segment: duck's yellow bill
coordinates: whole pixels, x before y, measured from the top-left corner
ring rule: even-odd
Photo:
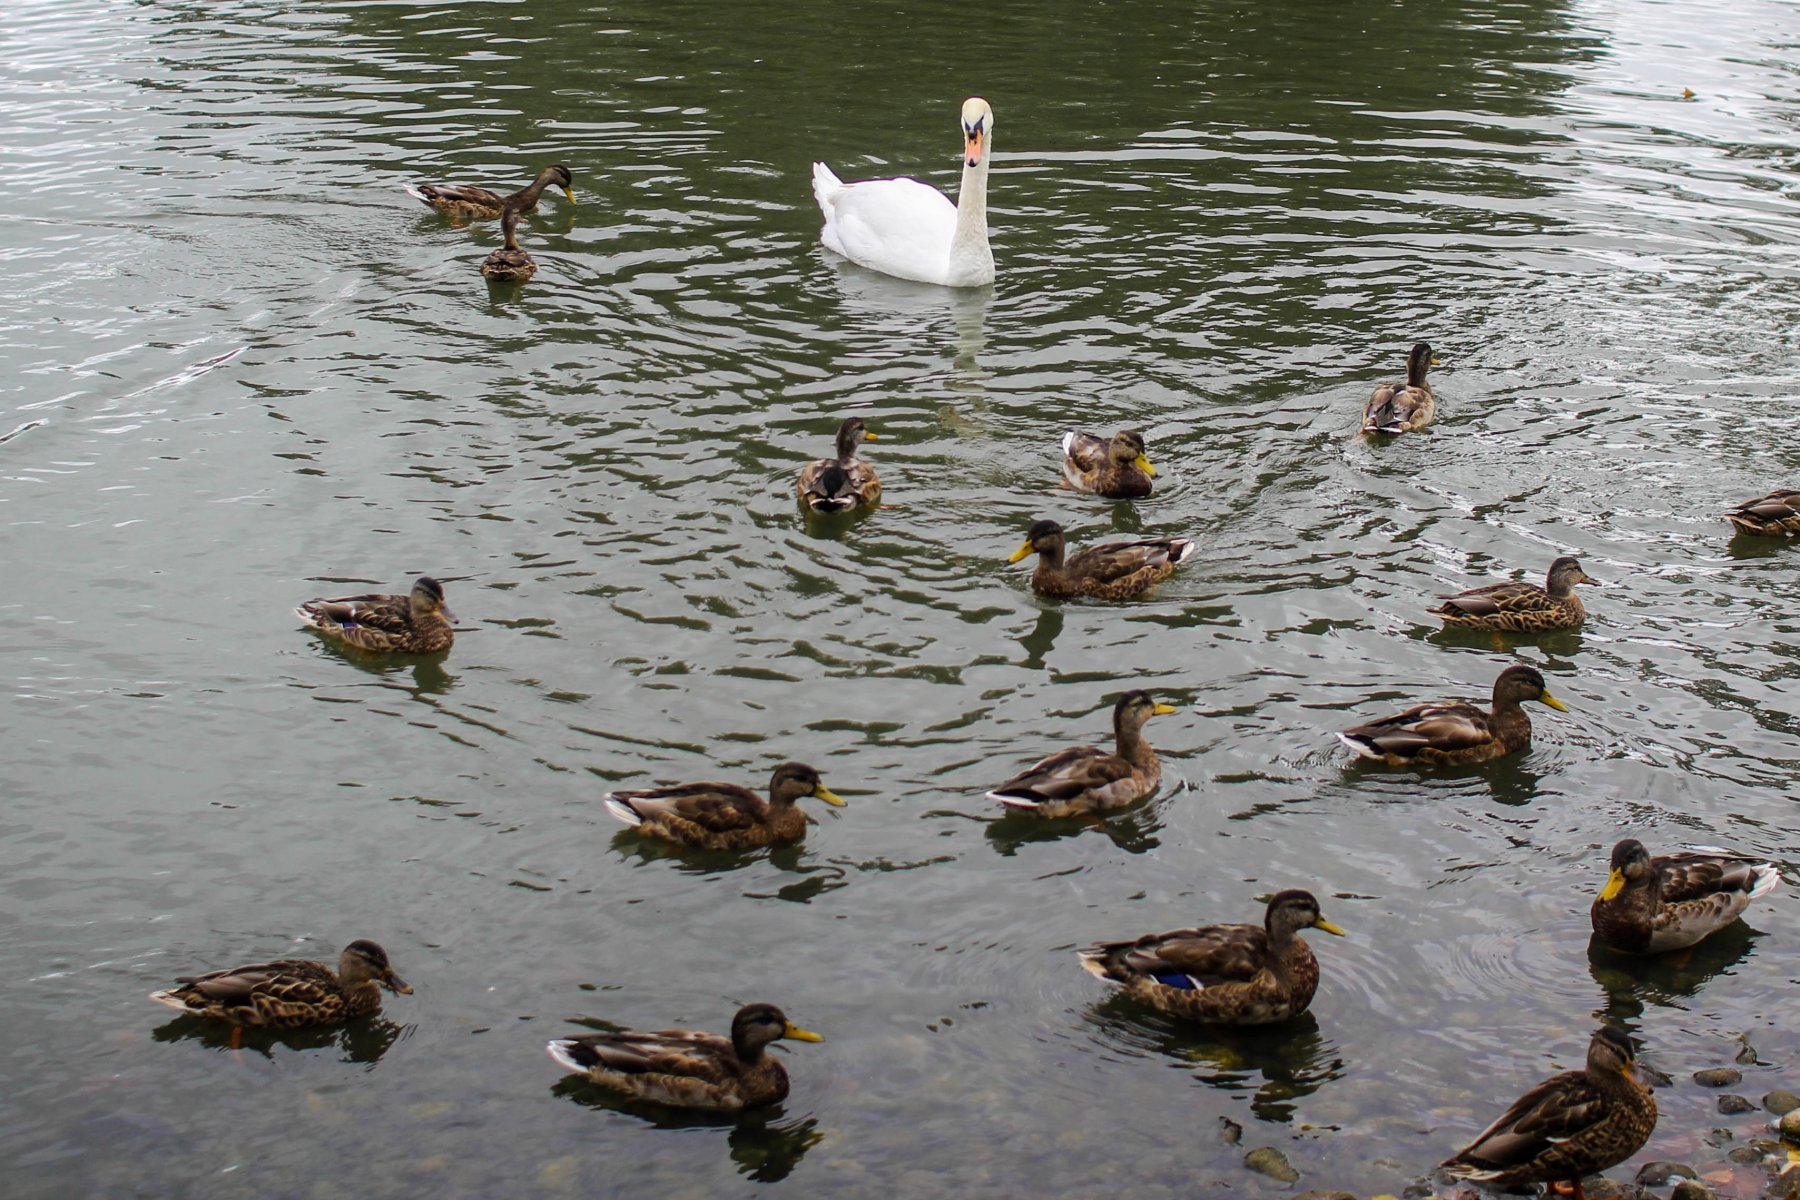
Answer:
[[[1006,560],[1010,563],[1016,563],[1021,561],[1033,553],[1035,548],[1030,540],[1028,540]]]
[[[1601,901],[1610,901],[1617,897],[1626,885],[1626,879],[1622,871],[1615,869],[1610,872],[1607,882],[1599,896]]]
[[[802,1028],[789,1021],[785,1023],[783,1038],[813,1043],[821,1043],[825,1040],[822,1035]]]
[[[863,440],[868,441],[874,441],[879,440],[877,434],[865,430]]]
[[[1174,706],[1158,703],[1153,705],[1153,715],[1167,715],[1175,713],[1180,710]]]
[[[408,995],[413,994],[414,989],[400,977],[390,970],[386,975],[383,982],[396,994]]]
[[[576,198],[571,187],[566,186],[562,188],[567,198],[572,205],[576,203]]]
[[[1541,702],[1558,711],[1565,712],[1569,711],[1566,705],[1547,691],[1544,691],[1540,697]]]
[[[847,806],[847,802],[833,793],[821,783],[815,787],[812,795],[832,806],[839,807]]]
[[[1135,461],[1135,465],[1145,474],[1153,477],[1157,475],[1157,471],[1148,459],[1146,455],[1140,454]]]
[[[1338,936],[1347,936],[1346,932],[1340,927],[1321,916],[1315,923],[1313,927],[1325,932]]]

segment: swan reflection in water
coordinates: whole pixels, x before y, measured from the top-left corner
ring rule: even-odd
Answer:
[[[577,1075],[566,1075],[550,1086],[554,1095],[586,1107],[628,1114],[658,1129],[678,1130],[716,1128],[726,1130],[726,1148],[739,1173],[764,1184],[786,1179],[809,1150],[826,1136],[813,1117],[787,1117],[782,1104],[731,1113],[705,1112],[659,1105],[619,1094]]]

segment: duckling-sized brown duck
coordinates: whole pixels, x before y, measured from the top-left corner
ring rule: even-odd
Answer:
[[[1236,1025],[1259,1025],[1289,1020],[1307,1010],[1321,977],[1316,959],[1298,931],[1311,928],[1342,937],[1345,932],[1322,916],[1316,897],[1304,890],[1285,890],[1268,900],[1263,925],[1235,924],[1183,929],[1149,935],[1127,942],[1105,943],[1080,953],[1081,965],[1096,977],[1122,985],[1126,993],[1165,1012],[1200,1021]]]
[[[568,1070],[639,1099],[675,1107],[732,1111],[776,1103],[787,1097],[790,1081],[782,1065],[764,1051],[771,1043],[783,1039],[819,1043],[824,1037],[795,1025],[774,1004],[758,1003],[744,1006],[734,1018],[730,1037],[682,1029],[648,1032],[595,1033],[553,1040],[545,1047],[551,1058]]]
[[[873,467],[857,457],[857,448],[861,442],[877,440],[876,434],[867,431],[862,417],[851,416],[841,423],[836,438],[837,458],[813,460],[801,468],[796,487],[797,498],[815,511],[830,512],[847,510],[857,506],[874,507],[880,500],[881,486]]]
[[[1545,586],[1522,581],[1493,584],[1442,597],[1443,603],[1429,611],[1449,624],[1462,627],[1511,632],[1536,632],[1577,627],[1585,620],[1585,609],[1573,590],[1577,584],[1598,585],[1598,581],[1587,575],[1573,556],[1561,556],[1550,565]]]
[[[1062,439],[1064,477],[1072,488],[1109,498],[1141,498],[1152,494],[1152,479],[1157,473],[1147,457],[1144,438],[1137,430],[1123,430],[1107,440],[1083,431],[1068,431]]]
[[[1511,665],[1501,673],[1494,684],[1491,711],[1485,711],[1473,702],[1449,700],[1418,705],[1396,714],[1338,732],[1337,737],[1359,755],[1395,766],[1418,766],[1480,763],[1524,749],[1530,739],[1530,721],[1520,706],[1526,701],[1539,701],[1559,711],[1568,711],[1565,705],[1549,693],[1543,677],[1535,668]]]
[[[773,769],[767,802],[742,786],[726,783],[695,783],[657,789],[609,792],[603,799],[612,816],[644,833],[684,845],[712,849],[742,849],[796,841],[804,835],[807,818],[796,802],[810,796],[838,808],[847,803],[827,789],[814,767],[791,761]]]
[[[441,185],[425,183],[406,185],[407,192],[438,212],[458,219],[489,219],[501,216],[509,204],[525,214],[534,211],[542,192],[552,186],[560,188],[573,206],[572,175],[568,167],[558,164],[543,168],[530,185],[515,193],[504,197],[488,189],[466,185]]]
[[[1629,953],[1658,953],[1687,948],[1736,920],[1755,899],[1778,887],[1781,878],[1773,865],[1708,847],[1652,857],[1636,838],[1619,841],[1612,851],[1608,881],[1591,906],[1592,929],[1612,948]]]
[[[375,653],[431,654],[450,650],[454,639],[453,616],[445,606],[443,586],[432,577],[419,577],[409,596],[378,594],[310,600],[295,609],[295,616],[305,625],[347,645]]]
[[[225,1021],[239,1026],[277,1030],[341,1023],[380,1010],[380,986],[399,994],[410,994],[414,990],[393,971],[384,948],[369,940],[357,940],[344,947],[336,973],[323,963],[298,958],[235,967],[178,979],[178,986],[149,994],[151,1000],[194,1016]]]
[[[1753,535],[1780,536],[1786,534],[1800,534],[1800,490],[1779,488],[1762,497],[1744,502],[1725,515],[1739,532]]]
[[[1435,395],[1426,378],[1427,370],[1435,361],[1430,344],[1418,341],[1409,352],[1406,379],[1403,383],[1384,384],[1376,388],[1365,405],[1361,432],[1395,434],[1423,429],[1433,419],[1435,412]]]
[[[1573,1183],[1575,1200],[1584,1200],[1580,1179],[1623,1162],[1642,1148],[1655,1128],[1658,1110],[1652,1094],[1632,1076],[1635,1054],[1628,1035],[1605,1026],[1591,1037],[1584,1069],[1557,1074],[1531,1089],[1465,1148],[1441,1165],[1451,1176],[1504,1188],[1541,1183]]]
[[[1114,707],[1115,748],[1111,752],[1092,746],[1078,746],[1053,753],[987,793],[987,797],[1013,809],[1052,819],[1105,812],[1128,805],[1154,792],[1161,783],[1160,758],[1142,736],[1142,728],[1151,716],[1177,712],[1174,707],[1156,703],[1145,690],[1131,690],[1120,697]]]
[[[1040,520],[1031,525],[1024,543],[1007,561],[1014,564],[1036,552],[1040,559],[1032,575],[1032,587],[1040,594],[1053,597],[1091,596],[1104,599],[1125,599],[1139,595],[1172,574],[1177,566],[1198,551],[1197,541],[1183,537],[1100,544],[1066,557],[1065,532],[1056,521]]]
[[[519,246],[516,234],[520,212],[517,208],[509,207],[502,214],[503,247],[492,251],[482,263],[481,274],[491,280],[517,282],[530,279],[537,271],[535,260]]]

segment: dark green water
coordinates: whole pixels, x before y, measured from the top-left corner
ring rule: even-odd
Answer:
[[[167,3],[31,0],[7,10],[0,81],[9,307],[0,324],[0,510],[8,748],[0,766],[0,962],[8,987],[0,1152],[16,1196],[1087,1196],[1281,1192],[1240,1164],[1249,1146],[1280,1147],[1311,1186],[1398,1192],[1549,1071],[1576,1063],[1597,1018],[1624,1022],[1671,1084],[1647,1158],[1689,1159],[1718,1116],[1688,1075],[1754,1046],[1750,1096],[1800,1076],[1792,890],[1682,965],[1590,959],[1586,910],[1615,839],[1723,844],[1800,867],[1799,548],[1731,541],[1724,507],[1800,477],[1796,10],[1789,5],[1565,4],[956,5]],[[1221,1037],[1112,1001],[1070,953],[1091,940],[1258,914],[1264,893],[1309,886],[1349,939],[1314,938],[1325,976],[1309,1017],[1279,1031]],[[657,1121],[564,1082],[540,1046],[579,1019],[723,1028],[738,1002],[769,999],[830,1040],[787,1055],[794,1095],[756,1121]],[[994,288],[964,294],[878,278],[819,250],[808,164],[955,182],[958,104],[977,92],[994,103]],[[178,973],[295,952],[327,957],[356,936],[380,940],[417,991],[351,1032],[266,1040],[238,1055],[143,999]],[[605,788],[720,777],[756,783],[785,758],[809,760],[845,798],[797,849],[747,856],[674,856],[623,837],[597,801]],[[1572,713],[1536,711],[1533,749],[1487,769],[1422,777],[1350,768],[1329,731],[1416,698],[1482,693],[1508,661],[1539,665]],[[1169,787],[1102,831],[1002,823],[982,792],[1050,748],[1104,737],[1111,696],[1134,684],[1183,709],[1150,725]],[[1003,560],[1034,516],[1056,516],[1080,543],[1118,532],[1196,535],[1206,552],[1149,600],[1122,605],[1044,603]],[[295,601],[438,575],[465,629],[447,662],[373,665],[334,653],[288,618]],[[1566,551],[1605,581],[1581,632],[1508,642],[1441,633],[1421,612],[1435,594],[1543,567]],[[400,191],[415,178],[516,185],[553,160],[573,165],[579,208],[549,198],[523,233],[542,270],[523,289],[490,289],[476,272],[496,233],[445,223]],[[809,527],[791,506],[790,478],[850,410],[867,416],[890,507],[856,523]],[[1066,427],[1142,427],[1165,478],[1149,502],[1115,505],[1059,493],[1055,443]],[[1361,402],[1420,337],[1438,347],[1439,425],[1384,447],[1349,440]]]

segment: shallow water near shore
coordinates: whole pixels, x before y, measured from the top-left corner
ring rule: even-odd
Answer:
[[[1800,868],[1800,544],[1731,537],[1725,507],[1799,478],[1799,11],[1788,5],[1470,3],[1432,9],[1289,3],[1195,13],[1066,4],[879,10],[744,3],[136,3],[30,0],[8,16],[0,156],[16,215],[0,229],[15,300],[0,321],[0,549],[8,563],[9,752],[0,766],[0,968],[10,980],[0,1147],[15,1195],[500,1195],[1091,1196],[1283,1191],[1242,1164],[1249,1147],[1279,1147],[1309,1186],[1398,1193],[1615,1020],[1664,1074],[1661,1128],[1636,1160],[1697,1161],[1714,1126],[1746,1142],[1767,1115],[1721,1119],[1693,1070],[1738,1062],[1749,1097],[1800,1081],[1793,886],[1685,959],[1642,963],[1590,949],[1587,909],[1616,839],[1721,845]],[[1309,887],[1348,938],[1312,937],[1324,977],[1310,1014],[1279,1031],[1198,1030],[1109,995],[1072,953],[1094,940],[1260,915],[1263,896]],[[808,168],[956,183],[958,105],[973,93],[993,102],[995,286],[963,293],[880,278],[821,251]],[[828,1041],[783,1051],[793,1095],[743,1122],[642,1111],[562,1076],[541,1045],[587,1022],[722,1029],[745,1001],[771,1000]],[[143,1000],[177,975],[288,954],[331,959],[353,937],[378,940],[417,991],[349,1029],[229,1041]],[[818,810],[804,845],[766,853],[677,853],[625,834],[598,803],[605,789],[721,777],[758,787],[786,759],[812,762],[849,807]],[[1330,731],[1423,698],[1484,695],[1508,662],[1536,665],[1571,712],[1532,707],[1532,749],[1483,768],[1412,775],[1352,765]],[[1098,828],[1004,817],[982,793],[1051,748],[1106,739],[1112,698],[1135,685],[1182,710],[1146,727],[1165,764],[1162,794]],[[1005,560],[1035,517],[1061,520],[1076,546],[1118,535],[1194,535],[1204,551],[1143,601],[1043,601]],[[380,662],[336,651],[288,617],[306,597],[401,588],[422,572],[443,580],[461,632],[447,659]],[[1440,629],[1423,611],[1436,594],[1543,570],[1563,552],[1600,580],[1580,631],[1501,639]],[[477,273],[498,229],[444,221],[400,190],[420,178],[518,187],[546,162],[571,164],[578,206],[551,193],[520,229],[538,277],[492,288]],[[866,417],[889,506],[850,521],[803,518],[790,479],[850,411]],[[1161,476],[1150,500],[1112,504],[1058,488],[1061,431],[1142,428]],[[1437,348],[1438,424],[1377,445],[1352,438],[1361,402],[1421,338]],[[1719,1187],[1755,1195],[1755,1167]]]

